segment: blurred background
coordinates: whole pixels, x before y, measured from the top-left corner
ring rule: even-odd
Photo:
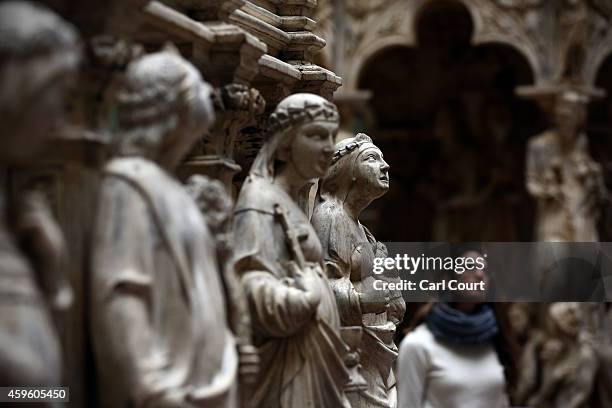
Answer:
[[[346,136],[361,131],[370,134],[381,148],[391,166],[391,190],[364,214],[364,218],[379,240],[386,241],[530,241],[535,239],[535,203],[525,189],[526,152],[528,139],[552,127],[550,96],[561,89],[570,88],[588,96],[588,117],[586,125],[591,155],[602,166],[605,179],[610,180],[610,145],[612,105],[612,45],[608,30],[612,2],[596,0],[322,0],[317,11],[320,31],[328,45],[316,55],[316,61],[343,77],[343,85],[334,95],[342,113],[343,128]],[[598,221],[601,239],[610,238],[606,215]]]

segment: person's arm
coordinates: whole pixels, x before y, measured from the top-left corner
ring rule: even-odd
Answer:
[[[421,408],[425,399],[428,372],[430,368],[430,358],[426,348],[416,336],[410,334],[405,337],[400,346],[398,359],[397,374],[398,408]]]

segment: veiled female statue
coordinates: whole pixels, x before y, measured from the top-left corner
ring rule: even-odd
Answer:
[[[333,150],[332,140],[338,129],[338,113],[335,106],[319,96],[311,94],[294,94],[281,101],[270,118],[269,138],[260,151],[241,190],[234,213],[235,267],[246,293],[253,327],[254,343],[258,348],[261,361],[261,369],[259,379],[250,392],[249,407],[273,408],[322,407],[350,407],[343,391],[350,377],[344,362],[347,348],[341,339],[339,331],[340,322],[334,297],[323,271],[323,252],[318,238],[309,221],[296,202],[300,190],[311,181],[324,175],[328,168]]]
[[[17,205],[8,201],[8,167],[32,164],[40,160],[40,154],[53,133],[55,123],[62,119],[69,84],[76,74],[81,54],[75,30],[55,14],[42,7],[26,2],[5,2],[0,5],[0,168],[0,386],[60,386],[62,362],[59,343],[47,306],[62,308],[69,306],[71,295],[66,278],[61,272],[64,243],[62,233],[52,217],[43,195],[38,192],[29,195]]]
[[[382,153],[364,133],[337,143],[330,170],[320,184],[312,219],[312,223],[321,241],[325,255],[325,265],[338,305],[343,326],[363,326],[363,338],[360,346],[362,373],[368,383],[368,389],[349,396],[352,407],[396,407],[395,377],[392,368],[398,354],[397,347],[393,341],[396,325],[402,320],[405,309],[405,303],[399,291],[393,292],[375,290],[373,286],[375,279],[372,273],[374,257],[387,257],[386,245],[376,241],[374,237],[359,221],[359,215],[371,202],[384,194],[389,189],[388,164],[384,161]],[[398,276],[379,275],[377,279],[398,280]]]
[[[226,308],[213,239],[195,202],[171,174],[182,158],[213,121],[210,87],[203,82],[198,71],[180,56],[169,51],[146,55],[130,64],[116,99],[118,151],[116,157],[105,166],[99,202],[91,283],[92,337],[98,372],[98,396],[106,407],[236,407],[236,382],[238,363],[234,338],[227,327]]]

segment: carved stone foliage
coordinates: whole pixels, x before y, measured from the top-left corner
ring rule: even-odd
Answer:
[[[195,172],[199,172],[221,180],[227,188],[231,191],[232,178],[241,168],[236,162],[234,156],[234,149],[241,130],[256,123],[265,110],[265,101],[257,89],[235,83],[231,83],[215,91],[214,101],[216,114],[215,125],[209,134],[203,138],[181,169],[181,173],[184,177]]]
[[[255,123],[258,117],[263,114],[265,107],[265,101],[257,89],[240,84],[232,83],[220,89],[215,100],[215,104],[217,119],[216,126],[210,138],[210,142],[205,143],[204,154],[214,154],[229,158],[233,158],[233,151],[237,135],[242,129]]]

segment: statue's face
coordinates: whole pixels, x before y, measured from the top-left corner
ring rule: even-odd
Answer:
[[[330,165],[334,146],[333,141],[338,130],[338,124],[324,121],[314,121],[297,126],[291,147],[291,151],[290,158],[298,173],[306,178],[310,179],[323,177],[326,173]]]
[[[390,167],[383,158],[383,153],[377,148],[373,147],[367,149],[360,154],[357,159],[355,165],[355,172],[356,184],[358,191],[362,192],[373,198],[378,198],[388,191],[389,187],[389,175],[388,171]]]
[[[558,302],[551,305],[549,311],[552,319],[559,330],[565,334],[574,337],[577,335],[580,329],[580,323],[582,319],[582,311],[579,303],[573,302]]]

